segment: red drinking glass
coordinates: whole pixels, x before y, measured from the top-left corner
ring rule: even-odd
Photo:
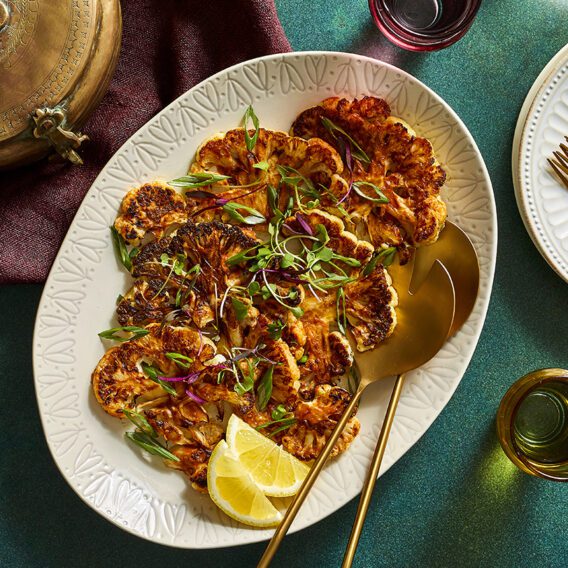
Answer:
[[[382,33],[392,42],[402,48],[414,51],[431,51],[448,47],[460,39],[470,27],[481,4],[481,0],[369,0],[370,9],[376,24]]]

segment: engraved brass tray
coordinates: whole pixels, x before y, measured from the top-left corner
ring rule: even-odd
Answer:
[[[0,0],[0,169],[6,169],[34,161],[54,152],[75,164],[82,163],[78,149],[86,137],[79,130],[106,91],[117,62],[121,35],[121,16],[119,0]]]

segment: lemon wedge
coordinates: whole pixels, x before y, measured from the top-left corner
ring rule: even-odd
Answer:
[[[226,434],[226,438],[228,445],[244,469],[249,474],[259,490],[266,495],[276,497],[286,497],[296,494],[309,471],[309,467],[287,452],[273,441],[266,437],[233,414],[228,422]]]
[[[222,440],[217,445],[211,455],[209,463],[207,476],[209,494],[216,505],[229,516],[238,521],[256,527],[270,527],[278,525],[282,518],[281,514],[257,486],[252,477],[242,465],[226,442]]]

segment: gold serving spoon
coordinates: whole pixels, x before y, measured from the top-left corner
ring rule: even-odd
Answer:
[[[453,223],[448,221],[436,244],[417,250],[410,290],[418,289],[421,283],[427,275],[431,266],[438,260],[445,265],[453,281],[455,296],[455,313],[448,336],[454,335],[466,321],[474,307],[478,292],[480,275],[478,258],[473,245],[467,235]],[[384,454],[404,381],[404,374],[399,374],[396,379],[373,456],[361,494],[355,519],[341,568],[349,568],[353,560]]]
[[[439,351],[446,339],[452,324],[455,302],[453,285],[447,269],[437,260],[420,286],[413,295],[409,291],[413,266],[391,267],[399,299],[397,314],[398,323],[395,332],[376,349],[361,353],[354,349],[356,362],[360,376],[360,381],[357,389],[323,449],[311,468],[299,491],[290,505],[258,564],[258,568],[267,568],[306,497],[316,480],[345,426],[355,409],[365,388],[376,381],[413,370],[429,360]]]

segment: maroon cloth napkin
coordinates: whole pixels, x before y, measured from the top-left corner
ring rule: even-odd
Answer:
[[[273,0],[126,0],[122,2],[123,18],[123,34],[120,58],[109,91],[82,130],[91,140],[80,149],[85,165],[77,167],[43,161],[9,172],[0,172],[0,283],[41,282],[45,279],[62,240],[82,199],[99,172],[116,150],[139,128],[171,101],[197,83],[218,71],[239,62],[266,54],[290,51],[290,46],[277,17]]]

